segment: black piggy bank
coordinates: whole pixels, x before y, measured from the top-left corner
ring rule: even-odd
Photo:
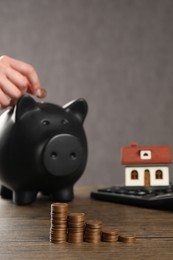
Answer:
[[[85,133],[83,127],[83,123],[87,113],[87,102],[83,99],[79,99],[68,104],[62,107],[51,103],[40,103],[35,101],[30,95],[21,97],[14,107],[5,111],[0,117],[0,171],[1,193],[1,197],[12,199],[17,205],[24,205],[32,203],[36,198],[38,191],[46,195],[50,195],[54,201],[67,202],[72,200],[74,196],[73,189],[74,184],[80,177],[85,169],[87,158],[87,142]]]

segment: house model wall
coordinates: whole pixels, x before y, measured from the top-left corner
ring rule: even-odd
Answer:
[[[168,146],[139,146],[136,144],[132,144],[128,147],[122,147],[121,156],[121,162],[125,167],[125,186],[132,186],[136,187],[140,186],[147,187],[154,187],[169,186],[169,165],[171,162],[171,148]]]

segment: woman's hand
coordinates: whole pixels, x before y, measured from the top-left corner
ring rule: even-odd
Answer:
[[[37,74],[35,70],[32,65],[26,63],[12,58],[7,56],[1,56],[0,59],[0,106],[2,107],[6,107],[10,105],[15,103],[25,92],[29,92],[38,97],[41,97],[43,93],[41,88],[39,79]]]

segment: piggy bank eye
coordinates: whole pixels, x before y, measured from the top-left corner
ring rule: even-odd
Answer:
[[[61,122],[62,125],[67,126],[69,123],[70,122],[66,119],[62,119]]]
[[[47,120],[43,120],[42,122],[42,126],[43,124],[45,126],[50,124],[51,123]]]

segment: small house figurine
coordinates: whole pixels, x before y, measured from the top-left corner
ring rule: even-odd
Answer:
[[[127,147],[122,147],[121,152],[121,162],[125,167],[125,185],[121,186],[110,186],[112,187],[98,189],[97,191],[91,193],[91,197],[95,199],[112,202],[133,205],[137,206],[150,208],[173,209],[173,186],[170,182],[169,169],[169,164],[171,164],[171,150],[170,146],[139,146],[136,144],[132,144]]]
[[[121,154],[121,162],[125,167],[125,186],[130,188],[131,187],[142,187],[154,189],[162,189],[166,188],[167,189],[170,184],[169,181],[169,166],[168,166],[171,162],[171,148],[168,146],[139,146],[136,144],[132,144],[128,147],[122,147]]]

